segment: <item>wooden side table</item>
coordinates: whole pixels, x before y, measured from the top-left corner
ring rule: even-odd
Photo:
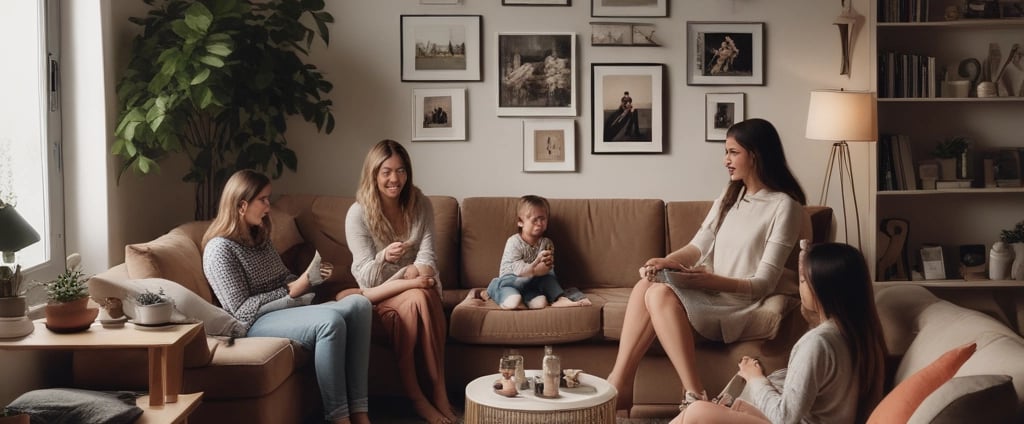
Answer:
[[[465,423],[509,423],[522,424],[537,423],[570,424],[582,423],[615,424],[615,402],[617,391],[604,379],[585,373],[580,376],[581,386],[576,388],[560,388],[560,398],[549,399],[536,396],[532,390],[523,390],[515,397],[506,397],[494,392],[493,383],[500,378],[500,374],[492,374],[477,378],[466,386]],[[527,377],[540,376],[540,370],[527,370]]]
[[[147,348],[149,358],[149,395],[139,399],[137,403],[145,412],[138,422],[143,423],[171,423],[182,422],[198,405],[203,393],[180,395],[183,374],[184,346],[202,331],[202,325],[198,323],[172,325],[165,328],[142,331],[130,323],[121,328],[106,329],[96,322],[86,331],[68,334],[57,334],[45,328],[45,319],[34,320],[35,330],[27,336],[16,339],[0,340],[0,350],[68,350],[134,348]]]

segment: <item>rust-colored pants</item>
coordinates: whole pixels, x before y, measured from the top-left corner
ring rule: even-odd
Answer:
[[[435,288],[411,289],[381,302],[374,306],[373,323],[373,335],[377,341],[391,346],[395,353],[400,373],[404,377],[410,375],[416,376],[421,371],[432,380],[427,386],[428,390],[444,390],[444,351],[446,335],[446,325],[440,296]],[[408,382],[403,382],[407,391],[417,386],[409,387]],[[416,356],[417,344],[422,358]]]

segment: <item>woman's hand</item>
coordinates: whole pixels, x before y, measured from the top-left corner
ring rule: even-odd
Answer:
[[[436,284],[436,280],[432,277],[421,275],[412,279],[412,280],[416,282],[419,287],[426,288],[431,288]]]
[[[384,261],[391,263],[395,263],[399,261],[404,254],[406,250],[407,246],[404,242],[394,242],[387,246],[384,250]]]
[[[758,359],[747,356],[743,356],[738,365],[739,369],[737,374],[748,381],[755,379],[764,377],[764,371]]]
[[[650,258],[639,270],[641,278],[645,278],[649,281],[654,281],[657,271],[664,269],[669,269],[680,270],[684,268],[684,266],[674,261],[669,260],[665,258]]]
[[[321,279],[325,281],[330,278],[334,270],[334,266],[331,262],[321,261],[320,268],[320,273]]]

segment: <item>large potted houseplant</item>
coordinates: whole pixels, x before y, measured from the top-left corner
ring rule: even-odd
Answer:
[[[98,314],[98,308],[88,306],[89,297],[86,283],[87,279],[80,270],[68,268],[55,279],[45,283],[45,287],[48,301],[45,307],[46,327],[52,331],[60,333],[69,333],[87,330]]]
[[[288,118],[296,114],[329,134],[335,126],[331,100],[324,97],[333,87],[315,65],[303,61],[317,36],[326,44],[329,40],[328,24],[333,22],[333,16],[324,10],[324,0],[144,0],[154,8],[144,18],[130,18],[144,30],[134,40],[129,64],[117,86],[120,109],[112,152],[125,160],[120,174],[131,169],[143,174],[158,170],[158,161],[171,153],[185,153],[192,166],[182,180],[196,184],[196,219],[210,219],[214,215],[222,186],[235,170],[249,168],[261,170],[277,179],[285,169],[296,170],[298,161],[285,136]]]

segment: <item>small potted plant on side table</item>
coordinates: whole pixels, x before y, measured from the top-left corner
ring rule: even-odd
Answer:
[[[135,313],[134,322],[137,326],[152,327],[157,327],[166,325],[170,323],[173,310],[172,304],[165,295],[164,291],[161,287],[156,293],[152,292],[148,289],[140,293],[134,298],[135,302]]]
[[[80,270],[67,269],[55,279],[45,283],[48,302],[44,310],[46,318],[46,327],[52,331],[60,333],[72,333],[87,330],[98,315],[98,308],[88,308],[89,297],[85,278]]]

